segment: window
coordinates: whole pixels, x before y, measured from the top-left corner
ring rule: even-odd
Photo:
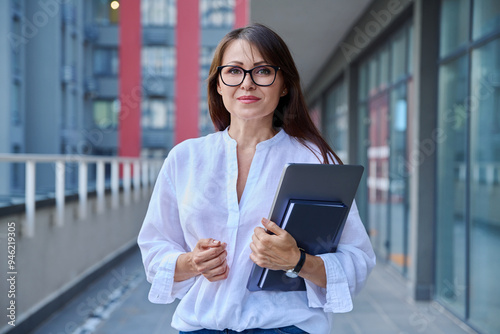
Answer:
[[[358,95],[359,111],[359,125],[360,151],[363,155],[360,160],[367,168],[367,180],[368,218],[364,220],[368,223],[373,245],[380,257],[385,259],[404,275],[406,275],[409,261],[408,257],[409,221],[409,184],[408,169],[411,167],[407,148],[408,144],[409,113],[408,94],[411,83],[410,47],[412,43],[412,25],[407,24],[393,34],[386,43],[377,49],[363,62],[359,66],[358,77],[359,87]],[[335,141],[347,142],[347,119],[347,111],[336,111],[337,117],[326,120],[333,127],[338,127],[335,131]],[[327,104],[345,105],[345,102],[339,104],[327,100]]]
[[[119,22],[119,1],[115,0],[93,0],[93,16],[94,22],[101,25],[118,24]]]
[[[176,57],[175,52],[175,47],[171,46],[145,46],[142,50],[142,67],[143,75],[157,75],[172,78],[175,76]]]
[[[498,317],[498,302],[500,294],[495,278],[500,272],[500,266],[498,262],[498,253],[500,241],[500,211],[498,207],[500,200],[500,53],[500,38],[472,51],[471,94],[474,100],[470,104],[470,120],[471,124],[470,137],[470,233],[470,320],[477,326],[481,325],[486,332],[498,332],[500,328],[500,321]]]
[[[496,0],[483,0],[479,1],[474,1],[473,16],[473,38],[476,39],[500,29],[500,1]]]
[[[176,25],[176,17],[177,13],[175,0],[141,0],[141,8],[142,24],[145,26],[168,26],[172,27]]]
[[[494,279],[500,272],[500,265],[495,257],[500,244],[500,211],[497,206],[500,201],[500,80],[500,6],[499,1],[477,0],[441,1],[441,53],[439,77],[439,93],[438,126],[442,133],[438,142],[437,182],[436,299],[482,332],[500,332],[500,319],[497,315],[500,292]]]
[[[142,129],[173,129],[175,125],[174,112],[174,106],[173,101],[169,100],[162,99],[156,98],[151,98],[147,99],[144,99],[142,103]]]
[[[335,85],[327,94],[325,108],[324,124],[325,128],[325,135],[335,152],[345,164],[347,163],[348,137],[348,117],[346,89],[344,81],[342,80]]]
[[[94,50],[93,57],[93,67],[95,75],[106,76],[114,76],[118,75],[119,67],[119,63],[118,50],[110,48],[98,48]]]
[[[201,49],[200,62],[200,79],[205,81],[208,77],[209,72],[211,64],[215,50],[215,47],[202,47]]]
[[[234,0],[200,0],[200,8],[201,24],[202,28],[216,27],[219,28],[232,28],[234,24]]]
[[[118,122],[119,104],[119,100],[95,100],[93,103],[93,117],[95,125],[100,129],[104,129],[117,128]]]
[[[448,54],[453,50],[465,44],[468,38],[469,24],[469,14],[470,0],[442,0],[441,21],[441,28],[440,55],[444,56]]]

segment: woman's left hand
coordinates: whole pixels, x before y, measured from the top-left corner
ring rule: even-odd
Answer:
[[[267,268],[273,270],[288,270],[294,268],[300,259],[300,251],[294,238],[286,231],[282,229],[273,222],[263,217],[262,223],[265,228],[259,227],[255,227],[250,246],[252,252],[250,255],[251,260],[260,267]],[[275,234],[269,234],[265,229],[270,232]]]

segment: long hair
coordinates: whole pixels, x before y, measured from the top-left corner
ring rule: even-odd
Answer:
[[[242,28],[236,29],[228,33],[221,41],[216,49],[209,73],[208,82],[208,104],[210,116],[216,129],[222,131],[230,125],[230,115],[224,106],[222,98],[217,90],[218,78],[219,73],[217,67],[222,65],[222,59],[225,52],[230,43],[236,40],[244,40],[257,49],[265,60],[271,64],[280,67],[286,88],[288,92],[285,96],[281,97],[273,117],[273,127],[281,127],[289,135],[296,138],[299,142],[316,154],[312,148],[308,146],[308,142],[317,145],[323,159],[318,158],[323,164],[334,163],[342,164],[341,160],[323,138],[309,116],[309,112],[301,89],[300,78],[293,59],[285,42],[271,29],[261,24],[253,24]]]

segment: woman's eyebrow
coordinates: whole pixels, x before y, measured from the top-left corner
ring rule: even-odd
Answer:
[[[244,64],[243,62],[239,61],[231,61],[226,64],[234,64],[239,66],[243,66]],[[264,60],[261,61],[257,62],[256,62],[252,65],[257,66],[264,64],[268,64],[268,62]]]

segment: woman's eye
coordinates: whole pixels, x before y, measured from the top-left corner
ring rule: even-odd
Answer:
[[[240,75],[242,72],[243,71],[239,68],[228,68],[227,73],[229,74],[236,75]]]
[[[271,73],[271,69],[266,67],[259,67],[261,68],[257,68],[254,73],[258,75],[270,75]]]

